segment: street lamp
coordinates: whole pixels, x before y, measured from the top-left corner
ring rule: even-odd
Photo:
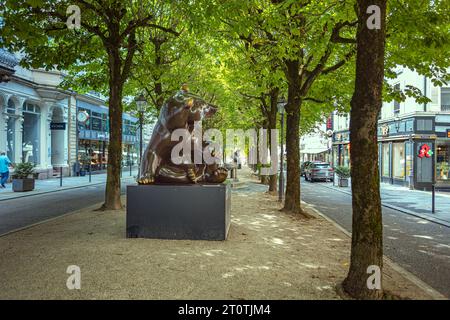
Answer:
[[[143,116],[146,108],[147,102],[147,101],[142,93],[135,99],[135,100],[139,114],[139,125],[140,129],[139,133],[140,137],[140,145],[139,150],[140,154],[139,159],[139,165],[141,164],[142,160],[143,139]]]
[[[284,98],[281,98],[277,105],[278,107],[278,111],[280,114],[280,124],[281,134],[280,139],[281,143],[280,152],[281,150],[280,157],[280,163],[279,188],[279,202],[282,202],[284,191],[284,170],[283,165],[284,159],[284,147],[283,143],[284,131],[284,117],[286,102]]]
[[[410,154],[410,161],[409,184],[409,188],[410,190],[414,190],[414,146],[413,135],[411,131],[409,135]]]

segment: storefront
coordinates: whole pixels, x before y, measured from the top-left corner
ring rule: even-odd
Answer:
[[[437,182],[450,183],[449,175],[450,137],[450,118],[442,118],[446,116],[437,116],[432,115],[428,116],[411,117],[378,124],[378,131],[380,174],[382,182],[401,185],[421,190],[430,190],[433,184]],[[441,122],[448,120],[449,122]]]
[[[77,100],[78,145],[77,150],[79,167],[78,171],[84,172],[90,170],[94,173],[104,172],[107,166],[108,158],[109,129],[108,108],[102,105],[93,104],[82,100]],[[122,166],[136,166],[139,160],[137,128],[138,119],[124,113],[122,128]],[[77,171],[77,164],[73,169]],[[75,174],[80,174],[80,172],[76,172]]]
[[[442,139],[437,139],[436,160],[436,181],[440,183],[446,183],[450,184],[450,128],[448,131],[448,138]]]
[[[350,131],[343,131],[341,132],[337,132],[333,134],[333,151],[332,149],[333,165],[334,167],[339,166],[350,167],[351,164],[350,159],[350,152],[351,148],[350,139]]]

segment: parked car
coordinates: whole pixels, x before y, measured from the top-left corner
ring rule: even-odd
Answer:
[[[312,162],[305,170],[305,180],[312,182],[320,180],[323,181],[333,181],[334,177],[334,170],[329,163],[321,162]]]
[[[300,176],[305,176],[306,178],[305,172],[306,174],[306,168],[313,162],[309,161],[306,161],[302,163],[300,167]]]

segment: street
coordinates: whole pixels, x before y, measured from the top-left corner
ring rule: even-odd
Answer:
[[[30,196],[18,199],[4,200],[0,202],[0,235],[4,234],[13,230],[24,227],[71,212],[102,202],[104,198],[105,185],[93,185],[80,188],[66,190],[62,191]],[[125,192],[125,187],[123,184],[121,192]]]
[[[450,297],[450,255],[450,228],[388,208],[383,207],[384,243],[384,254],[398,264],[446,296]],[[330,189],[321,183],[310,183],[302,180],[302,200],[312,205],[322,213],[332,219],[351,233],[352,216],[351,195]]]

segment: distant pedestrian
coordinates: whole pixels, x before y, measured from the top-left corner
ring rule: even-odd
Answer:
[[[0,168],[1,186],[2,188],[6,188],[5,182],[6,183],[9,177],[9,169],[10,165],[12,168],[13,166],[11,162],[5,153],[6,152],[0,152]]]

